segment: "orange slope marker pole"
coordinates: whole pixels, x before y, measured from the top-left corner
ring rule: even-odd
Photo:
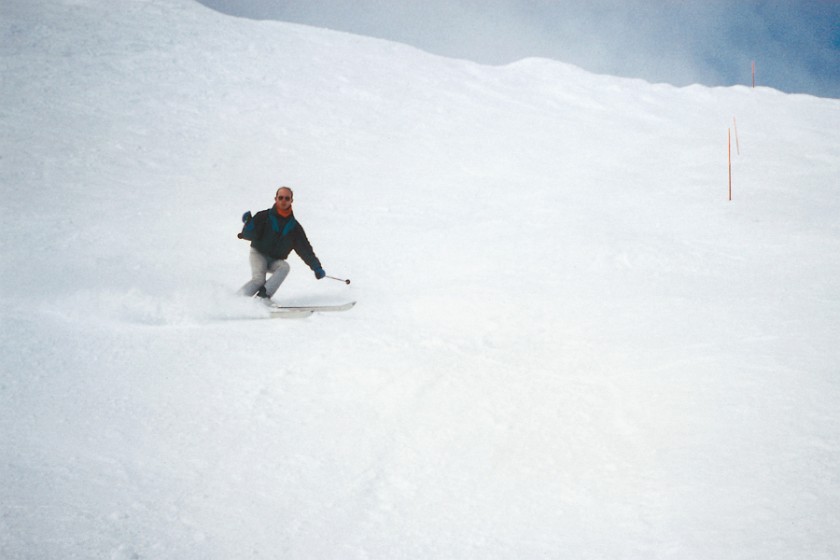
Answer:
[[[739,138],[736,119],[737,118],[733,117],[733,126],[735,135],[736,145],[736,154],[740,156]]]
[[[729,187],[729,201],[733,200],[732,199],[732,177],[731,154],[731,129],[728,129],[728,165]]]

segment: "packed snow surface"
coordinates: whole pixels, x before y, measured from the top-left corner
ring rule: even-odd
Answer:
[[[402,559],[831,559],[840,552],[840,101],[755,88],[676,87],[596,75],[556,61],[530,59],[498,68],[438,57],[399,44],[285,23],[233,19],[188,0],[3,0],[0,10],[0,259],[0,558],[19,559]],[[297,256],[277,299],[289,305],[359,301],[354,310],[296,320],[266,320],[259,304],[233,294],[249,277],[247,243],[237,239],[242,212],[268,208],[279,185],[295,188],[295,210],[328,274],[353,281],[317,280]],[[733,198],[729,201],[728,134],[731,138]]]

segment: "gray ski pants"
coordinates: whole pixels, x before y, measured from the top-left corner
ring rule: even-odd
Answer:
[[[265,286],[266,292],[270,298],[274,295],[290,271],[290,265],[284,260],[274,260],[265,256],[255,249],[251,247],[249,257],[252,273],[252,278],[240,289],[239,293],[243,295],[251,297],[255,295],[263,285]],[[266,282],[266,276],[269,272],[273,275]]]

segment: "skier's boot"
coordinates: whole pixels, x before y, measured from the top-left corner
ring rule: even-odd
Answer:
[[[254,297],[260,299],[264,304],[269,306],[273,304],[273,303],[270,297],[267,293],[265,286],[261,286],[257,292]]]

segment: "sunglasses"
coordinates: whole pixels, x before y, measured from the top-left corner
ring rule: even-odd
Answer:
[[[276,198],[278,199],[276,200],[285,200],[290,201],[292,200],[291,196],[279,196],[279,194]]]

